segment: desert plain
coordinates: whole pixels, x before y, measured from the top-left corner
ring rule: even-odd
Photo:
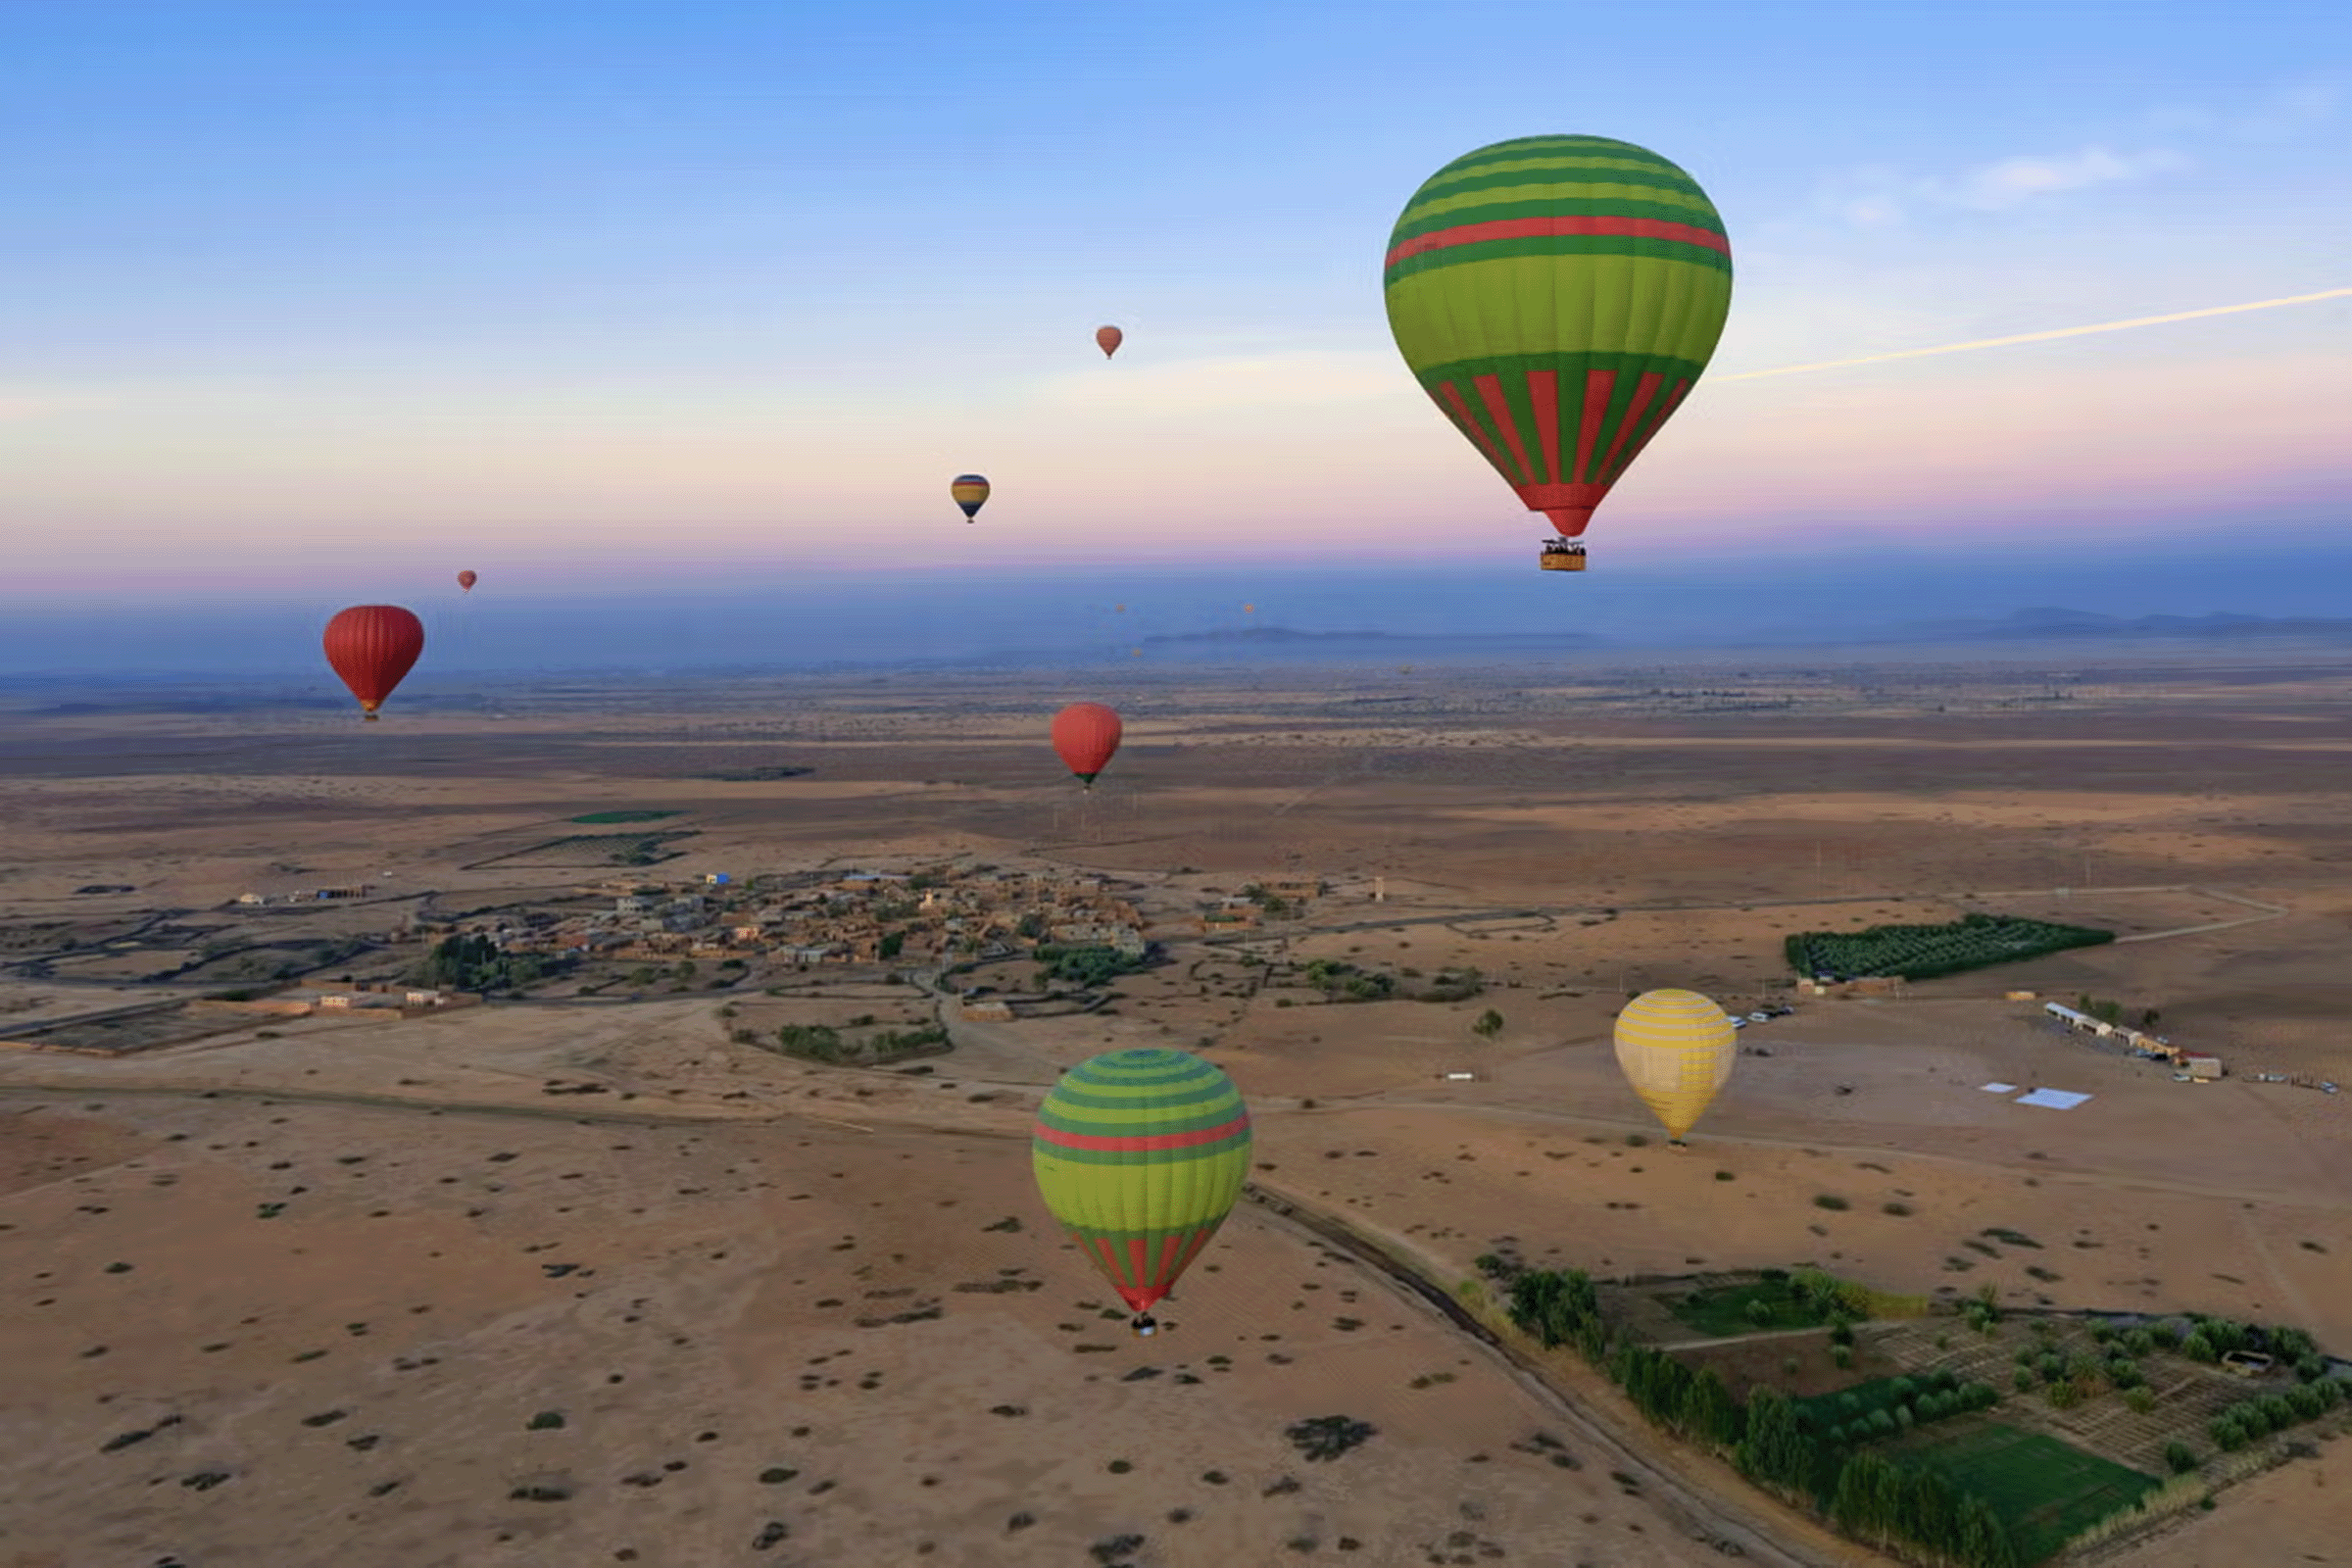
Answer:
[[[2352,1083],[2352,662],[2322,652],[2176,647],[1880,662],[1817,653],[1655,663],[942,672],[534,681],[394,704],[380,725],[341,710],[154,690],[0,693],[0,1562],[5,1568],[657,1564],[1648,1564],[1880,1562],[1641,1422],[1609,1383],[1561,1354],[1504,1353],[1313,1222],[1337,1223],[1451,1295],[1497,1250],[1607,1282],[1812,1264],[1887,1292],[2039,1308],[2203,1312],[2299,1328],[2352,1355],[2352,1099],[2297,1083]],[[746,964],[670,986],[552,987],[383,1019],[260,1014],[139,1050],[75,1050],[73,1020],[222,986],[209,959],[267,928],[330,943],[332,975],[397,975],[422,956],[417,919],[575,899],[580,883],[985,866],[1104,878],[1139,909],[1157,956],[1092,1010],[967,1018],[932,966]],[[1253,1106],[1255,1185],[1146,1340],[1051,1224],[1030,1184],[1027,1118],[1062,1067],[1135,1044],[1194,1049],[1228,1071]],[[2309,1451],[2094,1557],[2133,1568],[2351,1561],[2352,1469],[2331,1431]],[[2119,941],[1857,997],[1800,995],[1781,952],[1790,932],[1949,920],[1974,909],[2103,927]],[[1746,1029],[1735,1076],[1684,1151],[1672,1151],[1617,1074],[1609,1021],[1630,994],[1666,985],[1794,1012]],[[945,1026],[954,1048],[910,1067],[833,1066],[770,1049],[773,1029],[873,1016]],[[2230,1070],[2200,1084],[2050,1026],[2038,1000],[2113,999]],[[1129,729],[1100,789],[1082,795],[1044,744],[1046,718],[1078,698],[1114,702]],[[1395,975],[1479,974],[1462,1000],[1334,1001],[1296,978],[1315,958]],[[602,869],[540,852],[599,813],[644,813],[665,860]],[[1247,886],[1317,883],[1303,906],[1235,930],[1200,918]],[[1285,1428],[1335,1413],[1376,1429],[1337,1460],[1305,1459]],[[369,891],[317,907],[241,907],[246,893],[331,883]],[[2090,1095],[2072,1110],[2020,1105],[1987,1082]]]

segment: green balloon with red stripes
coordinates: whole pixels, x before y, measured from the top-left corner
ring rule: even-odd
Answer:
[[[1682,403],[1712,358],[1732,300],[1732,261],[1723,222],[1708,197],[1686,172],[1658,154],[1626,142],[1591,135],[1546,135],[1500,142],[1458,157],[1425,181],[1406,206],[1390,238],[1383,284],[1392,332],[1410,369],[1449,420],[1481,451],[1531,510],[1544,513],[1564,537],[1580,536],[1604,496]]]
[[[1140,1047],[1099,1054],[1066,1071],[1042,1102],[1033,1130],[1033,1167],[1039,1191],[1054,1218],[1137,1314],[1164,1297],[1216,1232],[1236,1202],[1248,1174],[1252,1132],[1247,1104],[1227,1074],[1185,1051]]]

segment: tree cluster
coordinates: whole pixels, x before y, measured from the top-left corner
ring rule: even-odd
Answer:
[[[1879,1436],[1874,1415],[1886,1413],[1888,1432],[1918,1421],[1923,1403],[1938,1417],[1988,1404],[1994,1393],[1982,1383],[1961,1387],[1949,1373],[1932,1375],[1924,1392],[1907,1379],[1892,1380],[1887,1393],[1903,1417],[1878,1411],[1825,1446],[1799,1403],[1780,1390],[1759,1386],[1740,1403],[1713,1369],[1695,1371],[1665,1351],[1617,1342],[1600,1311],[1596,1288],[1583,1271],[1531,1270],[1491,1253],[1477,1259],[1480,1270],[1505,1287],[1509,1319],[1547,1348],[1573,1345],[1590,1362],[1604,1368],[1654,1425],[1727,1454],[1752,1480],[1827,1512],[1842,1530],[1954,1568],[2019,1568],[2019,1553],[1999,1516],[1984,1499],[1961,1493],[1941,1476],[1869,1452],[1843,1453],[1841,1446]],[[1791,1292],[1825,1314],[1845,1314],[1859,1290],[1819,1271],[1805,1270],[1787,1280]]]
[[[2230,1406],[2209,1423],[2207,1433],[2219,1447],[2230,1452],[2273,1433],[2320,1417],[2343,1402],[2346,1386],[2338,1379],[2324,1379],[2297,1386],[2282,1393],[2246,1399]]]
[[[489,937],[477,934],[449,936],[438,943],[413,972],[416,984],[437,989],[479,992],[518,988],[535,982],[547,973],[547,964],[536,955],[503,953]]]

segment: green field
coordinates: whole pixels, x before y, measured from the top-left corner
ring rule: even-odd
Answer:
[[[2114,941],[2113,931],[1973,912],[1959,921],[1931,925],[1884,925],[1849,933],[1810,932],[1793,934],[1785,939],[1786,961],[1801,976],[1896,977],[1916,981]]]
[[[653,821],[679,815],[679,810],[619,809],[587,813],[567,818],[572,823],[595,825],[626,824]]]
[[[1674,1317],[1694,1331],[1714,1338],[1814,1326],[1826,1322],[1824,1314],[1811,1302],[1798,1295],[1788,1280],[1767,1281],[1708,1288],[1677,1298],[1665,1303]],[[1770,1311],[1769,1319],[1749,1315],[1749,1303],[1759,1302]]]
[[[2104,1518],[2131,1507],[2161,1484],[2152,1478],[2046,1436],[1971,1418],[1922,1429],[1888,1449],[1897,1462],[1937,1472],[1961,1491],[1984,1498],[2005,1524],[2024,1563],[2037,1563],[2058,1550],[2067,1540]]]

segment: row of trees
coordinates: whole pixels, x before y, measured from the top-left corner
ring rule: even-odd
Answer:
[[[2298,1386],[2281,1394],[2246,1399],[2230,1406],[2208,1424],[2208,1433],[2219,1447],[2230,1452],[2273,1433],[2320,1417],[2345,1400],[2345,1385],[2338,1379],[2327,1379]]]
[[[1786,960],[1799,975],[1894,976],[1917,981],[2115,940],[2111,931],[2010,917],[1997,917],[1979,912],[1946,924],[1878,925],[1857,933],[1812,932],[1790,934],[1783,943]]]
[[[1489,1253],[1476,1261],[1482,1271],[1505,1285],[1508,1315],[1515,1326],[1547,1348],[1573,1345],[1588,1361],[1606,1370],[1647,1421],[1728,1455],[1749,1479],[1828,1513],[1840,1528],[1885,1546],[1899,1543],[1920,1555],[1954,1568],[2019,1568],[2019,1555],[2000,1518],[1983,1499],[1962,1494],[1935,1473],[1899,1466],[1879,1454],[1826,1448],[1797,1403],[1782,1391],[1759,1387],[1740,1404],[1712,1368],[1696,1371],[1662,1350],[1619,1342],[1600,1312],[1596,1287],[1583,1271],[1529,1270]],[[1805,1278],[1807,1294],[1844,1304],[1833,1277]]]
[[[785,1054],[830,1063],[858,1060],[886,1060],[949,1043],[949,1033],[942,1025],[926,1025],[907,1030],[882,1030],[858,1041],[850,1041],[832,1026],[785,1024],[777,1029],[778,1046]]]

